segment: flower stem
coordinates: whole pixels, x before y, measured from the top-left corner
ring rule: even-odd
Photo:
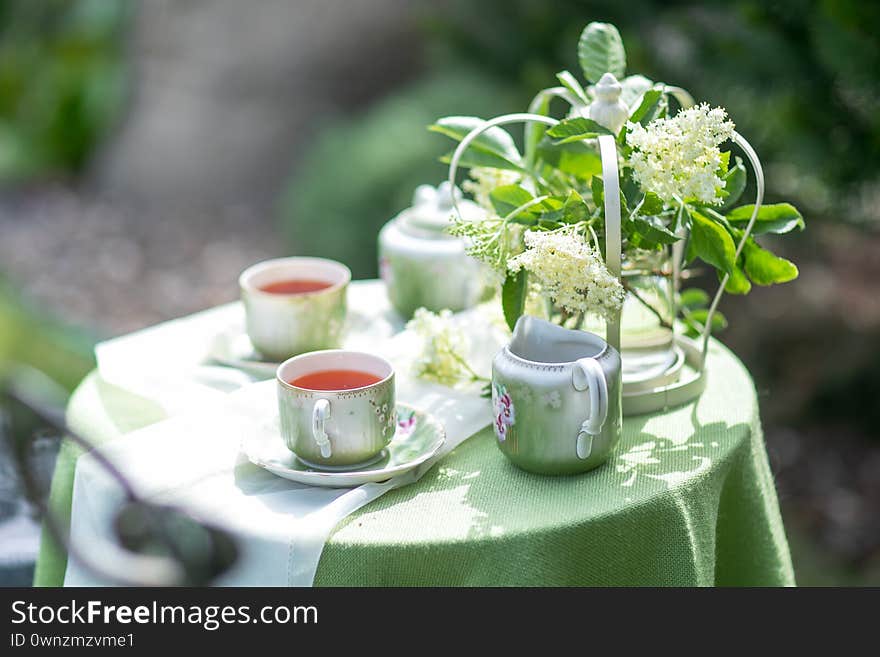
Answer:
[[[673,328],[671,323],[664,318],[656,308],[655,308],[642,297],[639,294],[635,289],[624,280],[623,281],[623,285],[624,289],[649,310],[658,318],[661,327],[666,328],[671,330]]]

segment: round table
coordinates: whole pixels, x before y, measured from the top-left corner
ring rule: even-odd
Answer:
[[[490,428],[468,439],[414,484],[390,492],[343,520],[324,548],[314,584],[318,585],[794,585],[792,566],[762,437],[755,389],[746,368],[725,348],[715,341],[710,347],[708,387],[699,400],[661,413],[625,418],[623,438],[608,463],[591,473],[565,477],[544,477],[520,471],[501,456]],[[83,382],[70,401],[68,412],[70,423],[96,442],[121,439],[124,433],[161,419],[161,412],[141,399],[109,385],[93,374]],[[60,456],[52,494],[53,508],[69,511],[72,475],[77,452],[67,445]],[[61,585],[66,558],[45,539],[36,572],[36,584]]]

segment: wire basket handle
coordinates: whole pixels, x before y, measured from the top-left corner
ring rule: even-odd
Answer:
[[[598,139],[603,177],[605,220],[605,255],[606,265],[612,275],[622,281],[621,261],[622,251],[622,228],[618,158],[616,143],[614,137],[610,135],[600,135]],[[612,318],[606,321],[606,341],[619,351],[620,345],[621,307]]]
[[[620,188],[617,144],[611,135],[600,135],[598,139],[603,176],[605,215],[606,264],[613,275],[622,280],[621,264],[622,246]],[[555,119],[535,113],[514,113],[497,117],[487,121],[471,130],[457,146],[450,161],[448,180],[453,188],[461,157],[475,139],[491,128],[514,123],[535,122],[553,126],[560,122]],[[752,231],[763,201],[765,186],[763,168],[756,153],[748,141],[734,130],[732,139],[743,151],[751,164],[756,180],[756,197],[752,214],[735,251],[734,264],[737,261]],[[700,373],[704,370],[712,328],[712,321],[731,274],[725,273],[710,305],[701,336],[701,355],[699,367]],[[620,346],[620,311],[614,318],[607,321],[607,342],[619,350]],[[454,194],[452,198],[454,210],[461,217],[457,198]],[[684,105],[689,100],[688,96],[679,99]]]
[[[742,149],[749,161],[755,174],[756,184],[756,197],[752,214],[741,239],[735,251],[734,267],[744,247],[751,234],[764,199],[765,183],[763,169],[757,154],[747,140],[734,130],[732,141]],[[713,317],[730,277],[730,273],[725,273],[708,311],[706,321],[702,335],[702,343],[700,367],[700,372],[704,370],[712,328]]]
[[[462,156],[473,141],[482,134],[493,127],[515,123],[528,122],[538,122],[552,127],[560,122],[553,118],[534,113],[512,113],[491,119],[474,128],[463,138],[454,151],[450,160],[448,180],[451,188],[455,189],[457,170]],[[453,206],[459,218],[462,218],[457,199],[455,194],[452,195]]]

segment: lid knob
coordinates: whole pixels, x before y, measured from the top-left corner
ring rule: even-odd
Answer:
[[[625,124],[629,116],[629,110],[627,106],[620,98],[623,88],[613,74],[606,72],[594,86],[596,98],[587,108],[585,113],[587,117],[595,121],[604,127],[617,134]]]
[[[420,207],[426,210],[432,208],[436,210],[445,212],[450,210],[454,207],[453,202],[453,193],[456,200],[461,201],[462,197],[461,191],[456,187],[452,187],[448,181],[443,181],[436,188],[428,184],[419,185],[416,189],[413,196],[413,207]]]
[[[462,199],[462,193],[458,188],[450,185],[448,181],[444,181],[436,188],[428,184],[419,185],[414,192],[412,207],[404,211],[401,216],[405,227],[426,237],[431,233],[443,238],[445,229],[449,226],[453,212],[453,193],[461,206],[468,210],[468,215],[472,216],[473,212],[468,201]]]

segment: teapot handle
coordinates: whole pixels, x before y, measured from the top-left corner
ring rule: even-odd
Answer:
[[[572,383],[576,390],[581,391],[589,389],[590,401],[590,413],[587,419],[582,424],[577,437],[577,454],[579,458],[586,459],[591,455],[593,436],[600,434],[608,414],[608,388],[604,371],[599,363],[593,358],[583,358],[576,361],[572,376]]]

